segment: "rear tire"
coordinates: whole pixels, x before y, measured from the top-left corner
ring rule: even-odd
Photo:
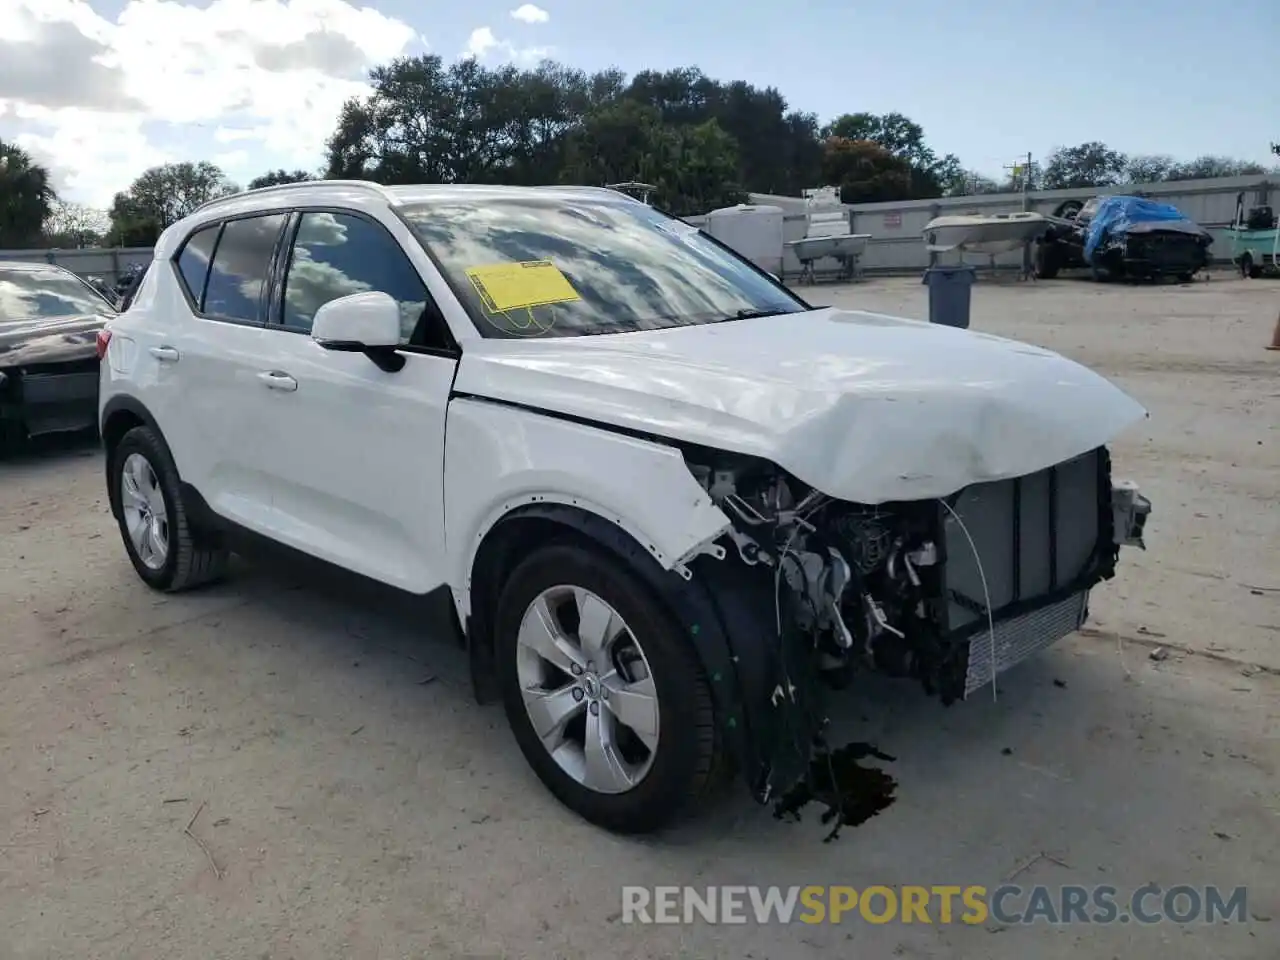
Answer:
[[[149,426],[141,426],[130,429],[110,452],[109,497],[129,557],[140,578],[152,588],[166,592],[179,592],[221,579],[226,573],[230,553],[222,545],[209,542],[197,534],[191,523],[189,506],[184,499],[176,467],[166,446]]]
[[[1262,275],[1262,268],[1254,262],[1252,255],[1246,252],[1240,259],[1240,271],[1242,278],[1257,279]]]
[[[1052,244],[1041,243],[1037,248],[1035,262],[1035,274],[1037,278],[1049,280],[1057,277],[1060,268],[1059,259]]]
[[[505,710],[518,744],[539,779],[563,804],[594,825],[622,834],[648,833],[668,825],[701,801],[718,779],[722,749],[707,679],[688,635],[626,565],[602,549],[566,542],[541,547],[519,564],[503,586],[495,620],[495,645]],[[623,720],[629,694],[618,695],[618,677],[630,669],[641,662],[658,709],[644,737]],[[607,728],[604,738],[610,771],[620,759],[624,774],[607,781],[592,773],[587,740]],[[546,690],[576,697],[562,702],[570,719],[554,724],[541,723],[542,737],[533,724]],[[539,623],[549,623],[555,647],[549,659],[531,646]],[[548,665],[546,680],[530,682],[532,665],[553,664],[565,648],[577,652],[558,669]],[[594,633],[617,638],[605,642],[599,664],[589,659]],[[610,625],[593,632],[588,626],[588,608]],[[641,687],[623,683],[624,691]]]

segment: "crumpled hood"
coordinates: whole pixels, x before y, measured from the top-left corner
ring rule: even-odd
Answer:
[[[970,484],[1025,475],[1090,451],[1146,416],[1146,410],[1112,384],[1086,368],[1053,352],[985,334],[862,312],[822,309],[806,313],[646,332],[570,338],[468,341],[453,389],[460,393],[509,402],[769,460],[828,495],[865,504],[946,496]]]
[[[66,317],[21,319],[0,321],[0,367],[12,367],[27,364],[53,362],[94,354],[97,331],[103,328],[109,318],[100,314]]]

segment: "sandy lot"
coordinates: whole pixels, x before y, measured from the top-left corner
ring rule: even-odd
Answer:
[[[232,582],[197,594],[165,598],[146,591],[129,566],[104,501],[101,456],[94,447],[60,442],[0,466],[0,958],[189,958],[662,957],[1149,958],[1275,958],[1280,930],[1280,354],[1264,352],[1280,303],[1280,285],[1218,278],[1185,286],[1134,289],[1077,282],[980,284],[975,290],[974,327],[1055,348],[1109,375],[1150,408],[1151,420],[1115,445],[1116,472],[1138,479],[1155,502],[1146,554],[1126,550],[1119,578],[1095,593],[1093,627],[1007,675],[1000,698],[943,709],[908,684],[868,679],[843,702],[840,727],[896,756],[897,803],[829,845],[815,816],[787,825],[736,793],[677,833],[637,843],[608,836],[578,821],[546,795],[520,757],[499,709],[474,706],[460,652],[442,642],[430,610],[296,566],[241,563]],[[855,918],[836,926],[629,926],[619,922],[622,884],[980,884],[995,888],[1013,873],[1018,884],[1113,884],[1123,897],[1142,884],[1249,887],[1246,924],[872,925]],[[926,303],[918,280],[882,280],[856,287],[804,290],[813,301],[923,317]]]

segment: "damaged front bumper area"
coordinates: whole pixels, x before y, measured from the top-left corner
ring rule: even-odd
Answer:
[[[827,690],[843,688],[859,670],[913,678],[946,705],[975,695],[1006,670],[1078,629],[1087,620],[1090,589],[1113,576],[1121,546],[1140,546],[1151,505],[1133,483],[1112,480],[1109,453],[1102,448],[1021,478],[972,485],[945,499],[864,506],[835,500],[805,486],[771,465],[730,455],[688,465],[713,500],[732,521],[732,528],[707,555],[690,560],[690,570],[711,596],[726,642],[740,700],[730,709],[745,773],[758,802],[777,801],[804,780],[825,750]]]

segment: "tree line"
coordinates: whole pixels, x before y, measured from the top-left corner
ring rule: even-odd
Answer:
[[[590,73],[547,60],[535,68],[487,67],[470,58],[449,63],[434,54],[399,59],[370,71],[371,94],[345,103],[327,145],[322,170],[273,170],[246,184],[250,188],[306,179],[359,178],[385,183],[604,184],[638,181],[653,185],[652,203],[682,217],[745,200],[747,192],[798,195],[804,187],[838,185],[845,202],[893,201],[1030,189],[1086,187],[1266,172],[1260,166],[1208,155],[1185,163],[1163,156],[1129,156],[1095,142],[1057,149],[1043,161],[1000,182],[964,168],[959,158],[930,148],[921,126],[902,114],[847,113],[823,125],[814,114],[792,108],[777,89],[709,78],[695,67],[626,75],[615,69]],[[205,161],[170,164],[146,170],[102,212],[58,200],[46,171],[17,147],[0,142],[0,246],[151,245],[161,230],[208,200],[241,190],[215,165]]]

